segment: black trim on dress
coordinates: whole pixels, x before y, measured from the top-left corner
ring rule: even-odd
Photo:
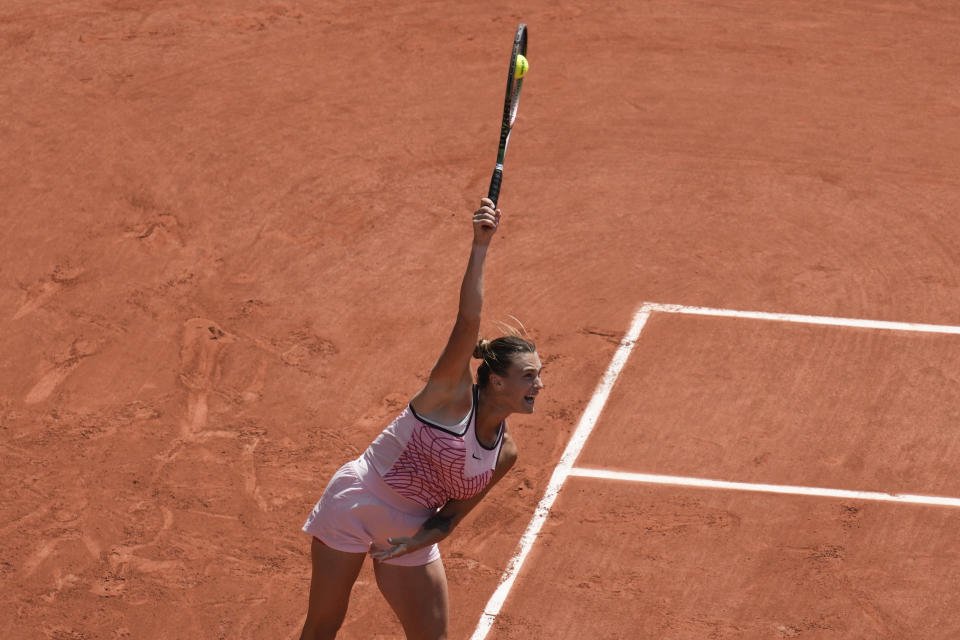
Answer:
[[[461,437],[465,436],[470,426],[471,422],[475,420],[474,413],[476,409],[477,400],[476,385],[474,385],[473,402],[464,427],[462,432],[457,432],[452,430],[447,426],[441,425],[424,418],[417,413],[412,406],[412,404],[408,405],[410,412],[421,422],[429,427],[437,429],[449,434]]]

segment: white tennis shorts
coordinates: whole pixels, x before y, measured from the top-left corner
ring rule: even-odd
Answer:
[[[362,458],[342,465],[331,480],[301,529],[335,550],[354,553],[366,553],[374,551],[374,547],[389,548],[388,537],[413,536],[435,511],[424,507],[397,494],[386,484],[375,470],[368,467]],[[405,566],[417,566],[427,564],[441,557],[439,547],[435,544],[399,557],[386,560],[386,564]]]

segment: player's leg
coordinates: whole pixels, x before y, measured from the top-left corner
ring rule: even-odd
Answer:
[[[378,585],[382,593],[397,615],[404,629],[407,640],[445,640],[447,636],[448,612],[448,599],[447,584],[444,567],[441,558],[424,565],[414,566],[401,566],[378,562],[374,563],[375,573]]]
[[[312,560],[312,575],[307,616],[301,636],[301,640],[333,640],[345,617],[352,588],[362,566],[366,553],[351,553],[338,551],[327,546],[314,537],[311,550]]]

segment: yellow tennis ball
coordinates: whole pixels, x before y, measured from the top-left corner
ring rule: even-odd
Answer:
[[[517,79],[523,78],[529,68],[529,64],[526,58],[522,55],[518,54],[516,61],[514,74],[514,78]]]

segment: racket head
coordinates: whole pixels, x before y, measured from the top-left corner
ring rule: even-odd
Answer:
[[[502,177],[503,164],[509,139],[517,114],[523,78],[514,78],[518,55],[527,56],[528,29],[526,23],[521,23],[518,27],[516,32],[509,63],[504,106],[496,166],[492,178],[487,197],[496,204],[498,200]]]
[[[517,113],[523,78],[515,78],[518,54],[526,57],[527,49],[527,25],[522,23],[518,26],[514,42],[508,71],[505,102],[503,125],[512,128]]]

